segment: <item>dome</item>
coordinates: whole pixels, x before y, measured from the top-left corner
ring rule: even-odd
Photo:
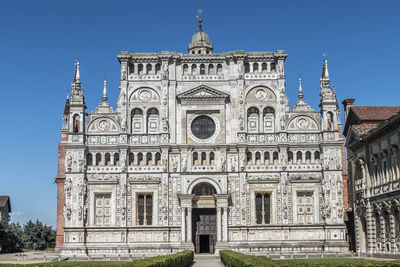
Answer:
[[[200,23],[198,31],[192,36],[192,38],[191,42],[189,46],[189,53],[194,54],[208,54],[212,53],[212,46],[208,34],[203,31],[201,24]]]
[[[209,35],[202,31],[197,31],[192,37],[191,45],[194,46],[205,44],[210,44],[210,40]]]

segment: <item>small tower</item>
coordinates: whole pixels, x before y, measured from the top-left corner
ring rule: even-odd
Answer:
[[[323,131],[338,131],[338,124],[340,124],[339,119],[339,109],[335,92],[334,88],[330,86],[330,81],[328,69],[328,62],[325,58],[323,62],[322,74],[320,80],[320,97],[321,119],[321,127]]]
[[[76,68],[75,73],[74,80],[71,87],[70,113],[69,128],[69,132],[73,134],[78,134],[82,135],[84,133],[85,121],[85,112],[86,108],[84,100],[84,95],[80,80],[80,64],[78,60],[76,62]],[[76,141],[77,138],[72,138]],[[82,140],[83,142],[83,137]]]
[[[192,40],[190,44],[189,43],[189,48],[188,50],[189,54],[212,54],[213,49],[208,34],[203,31],[202,24],[201,25],[202,21],[201,15],[202,11],[200,8],[198,11],[199,14],[197,16],[199,24],[198,31],[192,36]]]

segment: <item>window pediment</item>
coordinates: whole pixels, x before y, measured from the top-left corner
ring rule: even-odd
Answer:
[[[177,94],[177,99],[183,103],[187,102],[191,103],[195,102],[197,103],[201,103],[203,102],[208,104],[211,103],[226,103],[229,99],[229,95],[225,93],[207,86],[203,85],[202,85],[200,86],[199,86],[184,92],[178,95]]]

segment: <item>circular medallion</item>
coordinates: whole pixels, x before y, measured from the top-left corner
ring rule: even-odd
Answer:
[[[109,127],[110,123],[106,120],[101,120],[100,122],[99,120],[98,127],[101,131],[106,131]]]
[[[256,98],[259,100],[264,100],[267,96],[267,94],[265,90],[263,89],[258,89],[255,94]]]
[[[139,94],[139,99],[144,102],[146,102],[150,100],[151,96],[151,92],[147,90],[142,90]]]
[[[310,123],[306,118],[299,118],[297,121],[297,125],[299,129],[305,129],[309,127]]]
[[[191,131],[195,137],[199,138],[200,139],[207,139],[213,136],[213,133],[214,135],[216,129],[216,125],[214,121],[211,117],[203,115],[200,115],[193,120],[191,124]]]

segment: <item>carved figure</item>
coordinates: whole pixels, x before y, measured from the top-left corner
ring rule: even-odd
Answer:
[[[72,169],[72,155],[69,153],[68,153],[66,161],[66,168],[68,172],[69,170],[69,173]]]
[[[178,168],[178,157],[173,157],[172,160],[172,170],[173,172],[177,172]]]
[[[236,157],[234,156],[233,155],[230,159],[230,163],[231,171],[234,172],[236,168]]]
[[[332,131],[333,129],[333,117],[331,112],[327,112],[327,129],[328,131]]]
[[[222,171],[224,172],[226,169],[226,160],[224,154],[221,154],[220,160],[221,170]]]
[[[182,172],[186,172],[187,168],[187,159],[186,155],[183,155],[182,160],[182,165],[181,169],[182,167]]]

